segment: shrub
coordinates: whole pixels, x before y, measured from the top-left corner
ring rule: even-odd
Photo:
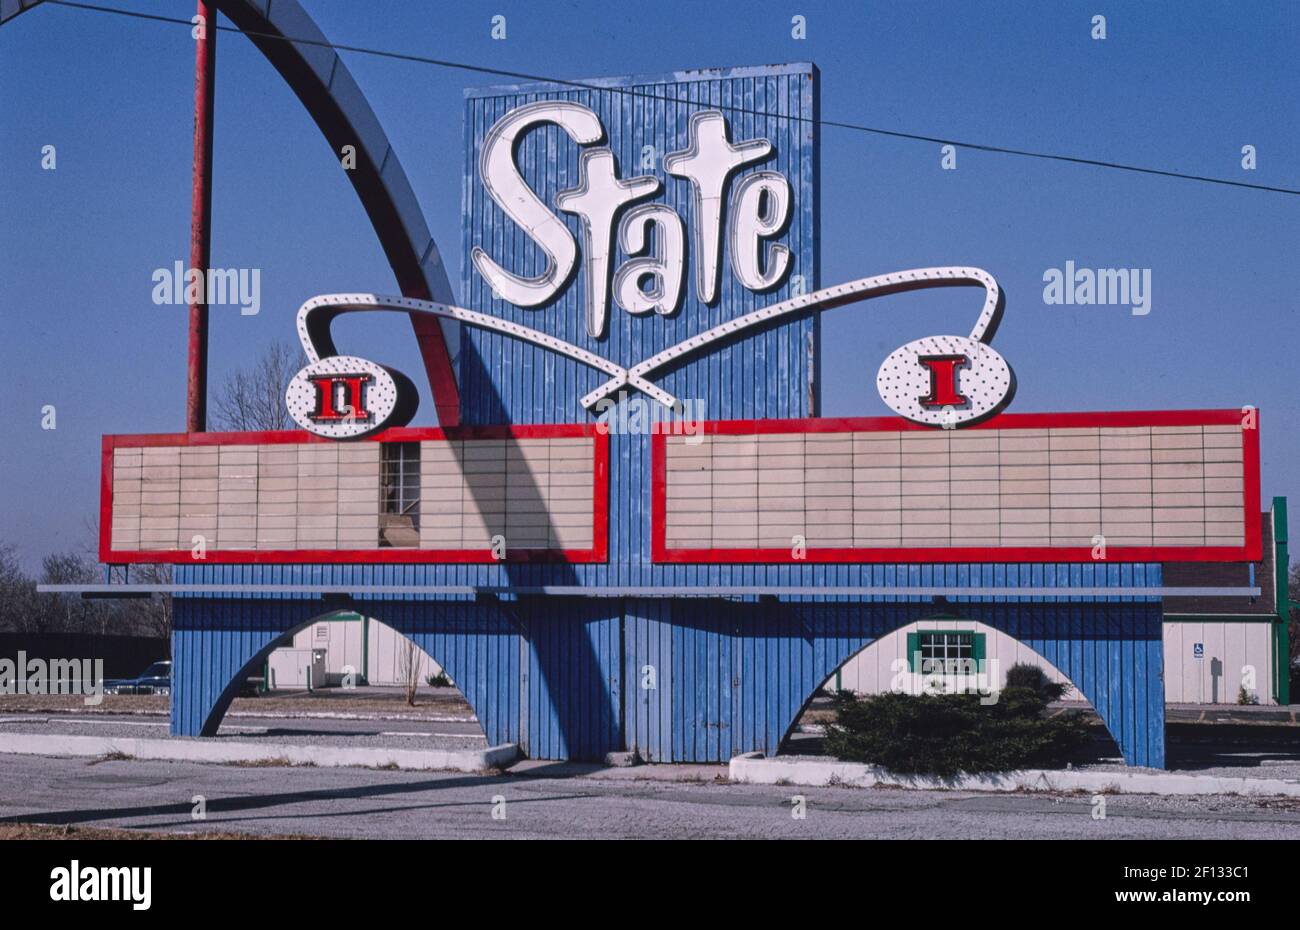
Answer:
[[[1051,681],[1040,666],[1024,663],[1017,663],[1007,670],[1005,687],[1009,689],[1014,688],[1028,688],[1043,697],[1045,703],[1058,700],[1070,689],[1068,684]]]
[[[997,772],[1030,767],[1061,767],[1082,746],[1087,730],[1073,713],[1045,719],[1045,706],[1065,689],[1043,678],[1030,686],[1028,673],[1017,672],[1014,686],[1010,679],[994,704],[981,704],[979,694],[918,695],[890,693],[858,698],[850,692],[841,692],[833,698],[837,721],[826,729],[826,750],[841,760],[873,763],[902,774],[931,774],[948,777],[963,773]]]
[[[437,674],[430,674],[426,676],[426,683],[432,687],[451,687],[453,683],[444,671],[440,670]]]

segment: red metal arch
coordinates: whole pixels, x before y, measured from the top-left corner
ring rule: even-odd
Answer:
[[[407,177],[373,110],[338,54],[326,45],[326,37],[297,0],[213,0],[216,8],[249,37],[298,97],[336,154],[347,144],[356,147],[356,168],[346,172],[374,228],[404,296],[447,303],[455,302],[444,264]],[[422,355],[439,424],[451,427],[459,422],[459,395],[449,347],[458,344],[457,327],[413,314],[410,319]],[[0,25],[39,4],[45,0],[0,0]]]

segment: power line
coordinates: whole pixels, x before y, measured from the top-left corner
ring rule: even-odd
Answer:
[[[675,97],[627,88],[610,87],[582,81],[565,79],[385,50],[263,32],[247,31],[213,23],[206,28],[242,34],[248,37],[320,47],[389,59],[521,80],[554,84],[585,90],[619,94],[689,106],[727,109],[735,113],[788,120],[882,136],[957,147],[983,152],[1067,163],[1260,191],[1300,196],[1300,190],[1245,182],[1068,155],[971,142],[886,129],[845,121],[812,118],[795,115],[779,115],[733,106],[683,100]],[[69,8],[113,14],[142,20],[194,27],[192,20],[67,0],[45,0],[49,3]]]

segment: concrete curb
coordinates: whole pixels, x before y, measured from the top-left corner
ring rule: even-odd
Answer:
[[[58,756],[95,757],[118,753],[137,759],[226,764],[232,763],[306,765],[322,767],[358,767],[481,772],[508,765],[519,757],[516,744],[505,744],[480,750],[419,750],[361,747],[282,745],[267,746],[249,742],[30,734],[0,734],[0,753]]]
[[[929,790],[952,790],[993,792],[1040,791],[1173,795],[1228,795],[1300,797],[1300,782],[1280,779],[1207,776],[1152,772],[1101,772],[1077,770],[1025,770],[998,774],[961,776],[953,778],[900,775],[875,766],[810,757],[766,758],[759,752],[734,757],[729,764],[729,776],[732,782],[775,785],[874,787],[885,786]]]
[[[231,712],[224,715],[223,719],[236,718],[281,719],[327,719],[373,721],[455,722],[478,723],[476,715],[439,715],[371,713],[367,712],[279,711],[258,712],[248,711]],[[19,722],[26,719],[43,720],[80,717],[85,718],[127,716],[169,718],[171,712],[163,710],[139,710],[97,709],[71,709],[50,711],[24,710],[3,711],[3,722]]]
[[[474,716],[443,715],[391,714],[356,712],[329,712],[295,711],[279,713],[269,712],[265,713],[241,711],[227,713],[222,719],[237,718],[350,720],[396,722],[431,722],[478,723],[478,718]]]

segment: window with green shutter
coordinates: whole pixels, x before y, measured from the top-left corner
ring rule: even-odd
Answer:
[[[985,634],[968,631],[918,630],[907,634],[907,655],[909,671],[927,674],[977,674],[985,657]]]

